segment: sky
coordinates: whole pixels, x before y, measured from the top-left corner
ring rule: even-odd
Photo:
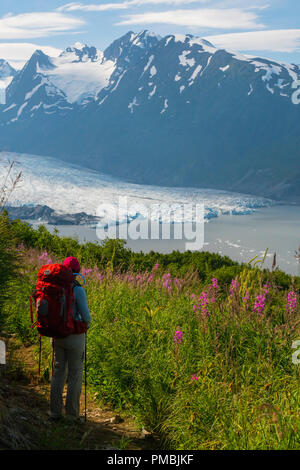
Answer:
[[[284,62],[300,64],[300,0],[294,0],[89,0],[71,2],[59,0],[0,0],[0,58],[7,59],[15,68],[21,68],[36,49],[41,49],[50,56],[57,56],[62,50],[78,41],[104,50],[109,44],[129,31],[139,32],[146,29],[163,36],[170,34],[191,34],[208,40],[218,47],[248,55],[265,57]]]

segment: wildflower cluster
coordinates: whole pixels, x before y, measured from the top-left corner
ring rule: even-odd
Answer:
[[[239,281],[238,283],[237,279],[232,279],[231,285],[230,288],[230,293],[233,294],[233,293],[238,291],[239,289]]]
[[[293,290],[288,293],[286,308],[287,313],[291,314],[295,314],[297,311],[297,293]]]
[[[265,301],[266,299],[264,294],[260,295],[258,295],[255,300],[255,303],[253,308],[253,312],[256,312],[260,314],[263,314],[265,307]]]
[[[39,257],[39,260],[43,262],[45,263],[43,264],[50,264],[52,263],[52,259],[51,258],[47,252],[48,251],[44,251]]]
[[[200,312],[203,317],[209,314],[209,308],[208,310],[209,301],[207,293],[203,291],[199,297],[198,299],[199,301],[198,303],[193,305],[193,311],[194,313],[197,309]]]
[[[176,343],[182,343],[183,339],[182,337],[183,335],[182,331],[178,330],[176,330],[175,333],[173,340]]]
[[[171,288],[172,281],[171,276],[171,274],[169,273],[162,275],[163,286],[165,289],[170,290]]]

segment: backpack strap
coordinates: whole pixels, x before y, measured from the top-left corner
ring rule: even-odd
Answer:
[[[74,288],[74,287],[78,286],[81,287],[81,285],[75,278],[73,284],[73,290]]]

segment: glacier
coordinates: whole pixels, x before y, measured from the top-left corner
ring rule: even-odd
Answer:
[[[139,206],[151,209],[151,216],[155,221],[159,216],[159,211],[155,212],[154,207],[161,209],[161,221],[168,220],[170,206],[187,204],[191,205],[204,204],[204,218],[206,222],[221,215],[245,215],[250,214],[260,208],[271,206],[275,203],[270,199],[243,194],[219,190],[178,187],[164,187],[136,184],[124,181],[106,174],[77,165],[65,162],[55,158],[26,154],[7,152],[1,151],[0,156],[0,188],[3,183],[7,172],[9,162],[15,162],[14,168],[16,172],[22,171],[22,181],[16,188],[10,198],[9,205],[17,206],[30,205],[46,205],[61,214],[73,214],[81,212],[95,216],[99,215],[99,206],[105,204],[108,208],[112,208],[111,214],[105,214],[111,224],[118,206],[119,216],[118,223],[127,222],[130,218],[143,217],[142,208],[139,212]],[[193,209],[190,207],[190,213],[184,215],[186,221],[193,221]],[[126,208],[120,207],[120,198],[124,198],[125,195],[127,199]]]

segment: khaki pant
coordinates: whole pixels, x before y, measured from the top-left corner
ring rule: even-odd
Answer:
[[[50,402],[50,413],[52,417],[60,417],[62,413],[62,409],[63,401],[62,396],[65,383],[67,377],[67,394],[65,407],[67,416],[72,417],[79,417],[80,407],[80,397],[81,393],[83,369],[85,342],[85,334],[74,334],[64,338],[54,339],[54,360],[53,375],[51,383]]]

